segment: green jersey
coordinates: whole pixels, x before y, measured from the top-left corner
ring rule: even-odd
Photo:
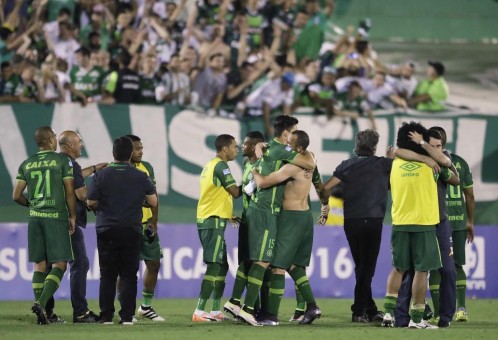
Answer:
[[[473,183],[472,174],[466,161],[458,155],[451,154],[451,158],[460,178],[460,185],[456,186],[448,185],[446,195],[446,209],[449,220],[454,230],[466,230],[466,207],[463,193],[463,189],[473,187]]]
[[[147,76],[141,73],[140,78],[140,88],[141,98],[140,102],[143,104],[156,104],[155,89],[158,85],[158,81],[157,80],[154,76],[150,77]]]
[[[23,88],[22,80],[21,80],[20,76],[17,75],[13,73],[5,83],[1,93],[0,94],[0,95],[11,96],[17,96],[21,95]]]
[[[23,162],[19,168],[16,180],[25,182],[28,190],[28,197],[30,212],[30,217],[46,218],[58,220],[67,220],[69,216],[66,203],[65,187],[63,181],[67,179],[73,179],[73,165],[71,161],[67,156],[51,151],[40,151]]]
[[[269,144],[269,146],[262,158],[255,165],[261,175],[267,176],[273,172],[277,171],[286,163],[292,162],[299,154],[288,145],[282,144],[275,139],[273,139]],[[258,189],[252,197],[251,206],[253,203],[256,208],[263,210],[270,210],[273,214],[277,215],[280,213],[285,187],[285,183],[280,183],[279,185],[264,189]]]
[[[104,76],[104,71],[102,68],[95,66],[89,71],[86,71],[83,67],[74,66],[70,72],[70,80],[75,89],[80,91],[87,97],[94,97],[102,95],[102,84]]]
[[[244,171],[242,179],[242,188],[244,188],[253,178],[252,170],[253,170],[256,164],[256,162],[252,163],[248,160],[244,163]],[[248,195],[243,191],[242,190],[243,194],[243,211],[242,216],[244,217],[247,209],[249,205],[251,198],[252,195]]]
[[[349,98],[348,92],[338,93],[336,97],[337,102],[337,106],[339,110],[350,111],[360,113],[358,114],[363,115],[370,109],[369,105],[363,96],[359,96],[352,99]]]

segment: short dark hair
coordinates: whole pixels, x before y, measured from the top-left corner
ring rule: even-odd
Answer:
[[[127,138],[128,136],[129,140],[130,138],[132,142],[138,142],[142,140],[138,137],[138,136],[130,134],[126,135]]]
[[[46,145],[53,133],[53,129],[49,126],[44,126],[37,128],[35,132],[35,139],[36,145],[40,147]]]
[[[130,54],[130,53],[125,50],[122,50],[119,55],[118,58],[118,62],[122,64],[126,67],[127,67],[130,65],[132,58]]]
[[[231,145],[232,141],[236,139],[232,136],[227,134],[221,134],[216,138],[215,143],[216,151],[218,152],[222,151],[223,147],[227,147]]]
[[[81,47],[75,51],[75,53],[79,53],[83,56],[88,57],[90,57],[90,50],[86,47],[83,46]]]
[[[294,126],[298,124],[298,120],[295,117],[286,115],[281,115],[277,117],[276,118],[274,122],[274,133],[275,137],[280,137],[285,130],[290,131],[290,129]]]
[[[71,12],[68,8],[64,7],[63,7],[59,10],[58,15],[59,16],[66,15],[71,16]]]
[[[401,126],[398,130],[396,144],[400,148],[407,149],[423,155],[428,155],[426,151],[418,144],[412,141],[409,136],[409,132],[416,132],[420,134],[425,137],[427,133],[427,129],[420,123],[412,121],[408,123],[404,121]]]
[[[375,154],[376,149],[379,139],[379,134],[375,130],[369,129],[365,129],[367,130],[360,131],[356,134],[355,143],[355,148],[354,153],[358,156],[363,157],[367,156],[371,156]]]
[[[132,141],[129,137],[125,136],[121,136],[123,137],[119,137],[114,140],[113,149],[113,156],[115,160],[120,161],[129,161],[131,157],[133,150],[133,146]]]
[[[309,137],[307,133],[305,131],[301,130],[296,130],[291,133],[296,136],[296,146],[300,147],[304,150],[306,150],[309,145]]]
[[[357,87],[361,89],[362,89],[362,88],[361,84],[357,81],[356,80],[349,83],[351,84],[348,85],[348,89],[349,89],[353,87]]]
[[[252,139],[253,140],[257,142],[264,142],[265,140],[263,133],[262,133],[259,131],[251,131],[246,134],[246,138]]]
[[[4,61],[3,63],[2,61],[0,68],[2,71],[6,68],[10,67],[10,62],[8,61]]]
[[[90,40],[95,37],[99,37],[100,39],[100,33],[95,31],[93,31],[88,34],[88,39]]]
[[[441,135],[438,130],[432,129],[428,129],[426,135],[424,136],[424,140],[427,142],[429,142],[429,139],[432,138],[439,140],[443,139],[442,138]]]
[[[445,148],[447,141],[447,137],[446,132],[442,127],[436,126],[434,126],[430,128],[429,131],[431,130],[435,130],[439,132],[441,136],[441,139],[443,148]]]
[[[0,39],[4,40],[4,41],[8,39],[8,38],[13,32],[10,28],[3,26],[1,26],[0,29]]]

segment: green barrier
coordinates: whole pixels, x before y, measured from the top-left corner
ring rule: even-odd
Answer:
[[[263,130],[262,119],[234,120],[217,117],[208,117],[204,114],[173,106],[111,105],[89,105],[83,108],[77,104],[49,105],[28,104],[0,105],[0,208],[9,209],[13,204],[11,197],[13,180],[22,161],[37,151],[33,136],[36,128],[48,124],[58,133],[68,129],[78,131],[84,140],[85,146],[82,156],[78,161],[83,167],[112,160],[112,143],[114,138],[126,134],[132,133],[141,137],[144,145],[144,160],[151,162],[154,167],[161,204],[169,207],[176,206],[187,210],[196,206],[199,189],[198,178],[204,164],[216,154],[213,147],[215,136],[224,133],[232,134],[240,144],[249,130]],[[498,115],[444,113],[436,114],[414,113],[376,113],[377,128],[381,137],[378,147],[378,155],[382,155],[387,146],[395,143],[397,129],[403,121],[418,120],[428,127],[436,125],[443,127],[448,133],[448,149],[454,151],[468,162],[473,172],[475,196],[478,203],[477,224],[498,224],[498,217],[495,212],[498,207],[498,135]],[[319,168],[324,180],[329,179],[338,163],[352,156],[356,131],[371,127],[369,121],[361,117],[355,124],[339,119],[328,121],[326,117],[307,114],[296,114],[299,120],[299,128],[309,132],[311,140],[310,148],[317,156]],[[237,161],[230,164],[234,177],[239,183],[242,176],[242,158],[240,152]],[[316,203],[316,195],[312,192],[312,200]],[[0,219],[6,221],[2,209]]]

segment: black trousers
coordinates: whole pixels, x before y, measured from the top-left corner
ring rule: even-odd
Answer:
[[[99,303],[101,311],[100,315],[102,320],[111,322],[114,315],[114,301],[116,293],[116,289],[117,277],[120,276],[120,284],[121,290],[120,297],[121,309],[119,313],[122,321],[131,323],[136,307],[137,281],[137,273],[139,268],[140,254],[140,249],[142,237],[139,228],[114,226],[105,231],[97,230],[97,244],[99,255],[100,274]]]
[[[355,265],[355,273],[356,283],[354,293],[354,303],[351,307],[354,316],[360,316],[364,314],[373,315],[377,313],[377,307],[372,297],[372,293],[371,286],[376,267],[377,260],[380,248],[382,229],[382,218],[364,218],[360,219],[344,219],[344,229],[350,248]]]
[[[452,244],[452,227],[447,219],[437,224],[436,233],[440,249],[440,253],[442,262],[442,267],[438,269],[441,276],[440,289],[440,320],[448,322],[451,322],[456,308],[456,270],[453,255],[450,256]],[[398,294],[398,298],[397,307],[395,311],[395,319],[398,326],[407,326],[410,320],[409,313],[414,272],[412,269],[404,273],[402,285]]]
[[[89,268],[89,261],[86,250],[83,232],[80,227],[76,227],[75,231],[71,236],[72,247],[74,256],[74,260],[69,262],[70,266],[70,284],[71,300],[73,311],[73,316],[76,317],[84,315],[88,310],[88,304],[86,298],[87,276]]]

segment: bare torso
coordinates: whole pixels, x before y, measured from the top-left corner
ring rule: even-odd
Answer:
[[[309,209],[308,201],[308,197],[311,185],[312,179],[311,174],[307,174],[305,170],[302,169],[288,181],[286,185],[285,190],[283,205],[283,209],[286,210],[305,211]],[[284,165],[289,166],[296,167],[295,165],[289,164]]]

